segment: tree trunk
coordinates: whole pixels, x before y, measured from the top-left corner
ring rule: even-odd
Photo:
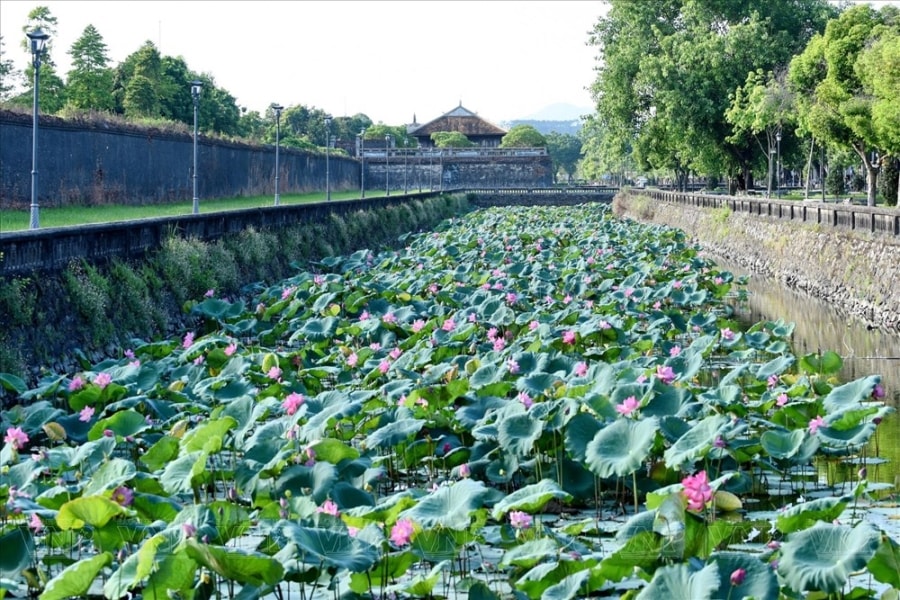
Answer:
[[[812,164],[814,152],[815,140],[812,136],[809,154],[807,163],[806,172],[805,194],[804,198],[809,199],[811,188],[811,182]]]
[[[877,189],[876,185],[878,172],[879,171],[878,166],[871,163],[872,162],[866,162],[867,178],[867,206],[873,207],[876,205]]]

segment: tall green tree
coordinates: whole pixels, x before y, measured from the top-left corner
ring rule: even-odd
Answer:
[[[879,163],[876,152],[887,148],[891,143],[890,129],[877,128],[873,110],[884,110],[874,93],[876,80],[882,79],[880,75],[869,73],[866,66],[866,49],[877,45],[883,36],[888,40],[900,31],[900,11],[888,5],[879,11],[866,4],[854,6],[829,22],[823,34],[814,37],[802,52],[790,64],[789,80],[803,100],[797,103],[799,118],[815,136],[838,148],[854,151],[866,171],[868,205],[875,206]],[[888,113],[896,106],[895,96],[892,104],[889,100]]]
[[[461,132],[452,132],[445,131],[441,132],[435,132],[431,134],[431,138],[436,148],[467,148],[476,145],[466,136]]]
[[[72,56],[73,69],[68,72],[67,83],[67,104],[77,109],[111,111],[115,108],[115,100],[113,94],[113,82],[114,74],[109,65],[107,46],[99,32],[93,25],[89,24],[78,39],[74,42],[68,53]]]
[[[4,42],[2,36],[0,36],[0,101],[4,101],[8,99],[17,86],[17,80],[20,74],[15,68],[13,61],[9,58],[8,53],[4,51]]]
[[[500,147],[504,148],[517,147],[547,147],[547,140],[535,127],[526,124],[514,125],[501,140]]]
[[[734,137],[734,127],[725,118],[731,94],[746,82],[747,74],[758,69],[769,72],[786,65],[794,53],[802,49],[811,35],[822,28],[834,10],[826,0],[795,0],[791,2],[702,0],[610,0],[610,10],[596,25],[590,41],[599,48],[597,76],[592,91],[602,125],[611,131],[603,148],[606,152],[634,152],[638,160],[653,168],[673,168],[678,179],[686,182],[685,174],[693,170],[705,173],[721,172],[724,166],[743,187],[752,183],[752,166],[765,163],[757,144],[746,138]]]
[[[46,6],[37,6],[28,13],[28,22],[22,29],[24,34],[40,28],[50,36],[46,43],[41,56],[41,66],[39,74],[39,111],[46,113],[56,113],[65,105],[65,84],[56,72],[55,63],[52,57],[53,42],[56,36],[57,19]],[[34,67],[30,59],[24,72],[26,91],[12,99],[12,103],[23,106],[32,106],[34,90]],[[31,58],[30,42],[27,36],[23,36],[22,47]]]
[[[578,162],[581,157],[582,144],[580,139],[576,136],[569,134],[562,134],[555,132],[551,132],[546,138],[548,152],[554,165],[554,178],[560,169],[564,171],[567,175],[568,182],[571,183],[571,180],[577,169]]]

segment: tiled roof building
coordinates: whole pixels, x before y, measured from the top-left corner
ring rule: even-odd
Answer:
[[[507,134],[506,130],[480,117],[475,113],[463,107],[460,101],[459,106],[435,119],[424,124],[417,123],[414,115],[412,124],[407,125],[407,133],[418,140],[420,147],[434,147],[430,135],[437,132],[460,132],[476,145],[482,147],[498,147],[503,137]]]

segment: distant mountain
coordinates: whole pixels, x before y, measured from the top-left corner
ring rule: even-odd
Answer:
[[[579,120],[582,115],[593,113],[593,109],[589,107],[581,107],[566,103],[554,103],[543,108],[531,115],[521,117],[516,120],[539,121],[570,121]]]
[[[580,120],[532,120],[524,119],[522,120],[514,120],[501,123],[502,128],[510,129],[517,125],[530,125],[543,135],[547,135],[551,133],[578,135],[581,129],[582,124]]]

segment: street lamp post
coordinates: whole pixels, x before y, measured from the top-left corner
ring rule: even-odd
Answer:
[[[389,134],[385,134],[385,156],[386,160],[385,165],[386,192],[386,196],[390,196],[390,188],[389,173],[390,175],[389,157],[390,153],[392,136]]]
[[[39,75],[41,60],[49,35],[40,28],[36,29],[26,34],[30,41],[34,71],[33,110],[32,170],[31,175],[30,229],[39,229],[38,179],[37,160],[38,151]]]
[[[193,171],[192,175],[193,181],[193,203],[192,210],[193,214],[199,214],[199,208],[198,183],[197,175],[198,163],[198,113],[200,93],[202,85],[202,81],[196,80],[191,82],[191,91],[193,102]]]
[[[408,138],[404,137],[403,141],[404,149],[404,194],[408,194],[408,184],[407,186],[408,178],[408,170],[407,166],[408,162],[408,149],[407,151]]]
[[[362,128],[358,136],[359,144],[358,144],[360,155],[360,160],[361,194],[360,198],[365,199],[365,169],[364,142],[365,128]]]
[[[780,199],[781,170],[780,155],[780,146],[782,135],[780,129],[776,133],[777,150],[776,167],[776,197]]]
[[[324,116],[324,122],[326,133],[326,201],[331,201],[330,176],[330,172],[329,157],[331,141],[330,128],[332,118],[330,114]]]
[[[279,207],[280,203],[280,114],[284,107],[278,104],[272,104],[271,107],[275,114],[276,122],[275,177],[275,186],[274,205]]]

